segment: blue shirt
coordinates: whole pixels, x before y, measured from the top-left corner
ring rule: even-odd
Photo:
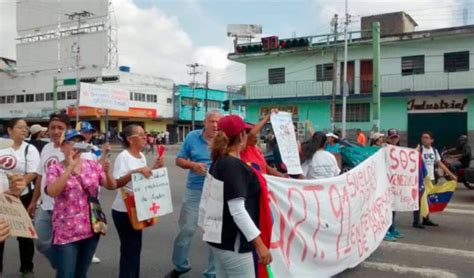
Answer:
[[[205,139],[203,135],[203,130],[196,130],[191,132],[187,135],[181,148],[178,154],[177,153],[177,158],[181,158],[189,160],[193,162],[202,163],[207,164],[207,169],[209,169],[211,164],[210,151],[208,143]],[[198,175],[194,170],[190,170],[188,175],[187,182],[187,188],[192,189],[198,190],[202,190],[205,178],[205,176]]]
[[[341,144],[337,143],[334,145],[326,144],[325,148],[326,150],[327,151],[333,153],[340,153],[340,145]]]

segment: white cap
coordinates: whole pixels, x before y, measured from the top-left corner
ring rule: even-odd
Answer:
[[[11,147],[12,146],[13,146],[14,141],[12,139],[0,138],[0,149],[6,149]]]
[[[339,139],[339,137],[333,133],[331,132],[330,132],[326,134],[326,137],[332,137],[336,139]]]
[[[36,124],[34,125],[32,125],[29,130],[31,131],[29,132],[33,135],[39,132],[46,132],[47,130],[47,128],[45,127],[40,126],[42,125]]]
[[[385,136],[385,134],[377,132],[375,133],[371,136],[372,141],[373,140],[378,140],[380,138]]]

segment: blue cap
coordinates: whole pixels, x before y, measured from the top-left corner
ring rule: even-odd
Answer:
[[[64,135],[64,139],[65,141],[69,141],[75,138],[78,138],[82,140],[83,142],[85,139],[85,137],[78,132],[78,131],[74,129],[70,129],[66,131],[65,131]]]
[[[84,121],[80,123],[80,131],[85,133],[92,132],[96,132],[96,129],[92,126],[90,122]]]

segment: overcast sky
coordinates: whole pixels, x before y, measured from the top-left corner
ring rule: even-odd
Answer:
[[[186,64],[196,62],[205,65],[201,70],[211,72],[211,87],[223,88],[227,85],[241,84],[245,82],[245,67],[227,60],[227,53],[232,50],[232,39],[226,37],[226,25],[234,23],[243,24],[262,24],[264,35],[276,35],[282,38],[286,37],[322,34],[330,31],[330,20],[336,12],[342,18],[344,11],[344,0],[171,0],[113,0],[119,33],[118,43],[119,53],[119,64],[131,66],[133,72],[171,78],[177,83],[188,83],[190,78]],[[470,0],[349,0],[349,12],[352,16],[351,30],[360,30],[360,16],[404,10],[412,16],[419,25],[418,30],[463,25],[463,8],[469,9],[469,24],[474,24],[474,1]],[[15,59],[16,17],[16,0],[0,0],[0,56]],[[198,81],[204,83],[204,74],[198,77]]]

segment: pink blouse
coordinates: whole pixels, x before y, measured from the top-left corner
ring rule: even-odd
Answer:
[[[73,172],[68,178],[65,186],[62,192],[56,197],[52,216],[53,232],[53,244],[60,245],[71,243],[92,237],[93,233],[91,228],[89,211],[88,196],[92,196],[96,197],[98,195],[99,185],[101,178],[105,178],[105,174],[100,164],[96,161],[82,160],[82,167],[80,175]],[[46,187],[51,184],[65,172],[65,167],[62,163],[58,163],[49,167],[47,172],[46,181]],[[88,194],[84,191],[87,190]]]

